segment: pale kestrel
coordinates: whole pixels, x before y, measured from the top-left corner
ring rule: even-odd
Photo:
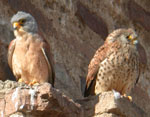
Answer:
[[[50,83],[54,86],[54,79],[55,75],[54,71],[53,64],[51,56],[50,49],[49,45],[46,40],[43,39],[38,33],[38,29],[37,24],[35,20],[29,13],[25,13],[25,12],[20,11],[12,17],[11,22],[13,26],[14,30],[14,34],[16,38],[10,43],[8,51],[8,63],[14,74],[17,80],[17,81],[24,82],[30,85],[37,83],[49,82]]]
[[[125,95],[129,95],[130,92],[133,87],[137,81],[139,77],[140,72],[139,63],[139,54],[136,46],[138,42],[136,32],[132,29],[118,29],[109,34],[104,43],[96,52],[88,67],[88,72],[86,80],[85,96],[98,94],[102,92],[113,90],[120,92],[120,94]]]

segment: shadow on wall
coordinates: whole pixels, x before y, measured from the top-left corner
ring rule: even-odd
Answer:
[[[13,33],[10,29],[10,25],[5,22],[6,21],[1,20],[0,23],[0,80],[4,81],[8,79],[15,81],[15,78],[13,74],[8,65],[7,58],[7,56],[8,46],[11,40],[15,38],[14,37]]]

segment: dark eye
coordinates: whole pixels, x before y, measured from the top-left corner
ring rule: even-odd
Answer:
[[[21,19],[18,21],[22,24],[25,23],[26,20],[25,19]]]
[[[129,36],[125,37],[128,38],[129,38]]]

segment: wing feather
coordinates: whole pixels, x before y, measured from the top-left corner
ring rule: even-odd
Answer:
[[[89,95],[93,87],[93,85],[95,80],[100,66],[99,65],[103,60],[113,52],[113,45],[115,48],[118,44],[115,43],[117,42],[114,42],[110,44],[109,44],[105,42],[104,45],[101,46],[96,52],[90,63],[88,67],[88,73],[86,79],[86,85],[84,95],[85,97]]]
[[[16,39],[15,39],[11,41],[8,48],[8,63],[10,68],[12,69],[12,59],[13,53],[15,49],[16,41]]]
[[[138,42],[137,48],[139,55],[139,70],[137,79],[135,84],[137,84],[139,80],[141,73],[142,75],[145,71],[147,66],[147,57],[144,47],[139,43]]]
[[[50,48],[48,44],[49,43],[43,42],[41,48],[43,55],[47,63],[49,71],[49,81],[52,85],[54,87],[55,73],[53,65],[52,56],[51,51],[50,53]]]

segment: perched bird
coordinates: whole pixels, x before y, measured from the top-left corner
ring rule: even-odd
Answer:
[[[13,26],[14,30],[14,34],[16,38],[10,43],[8,51],[8,63],[13,72],[15,76],[17,81],[26,83],[27,84],[32,85],[38,83],[48,82],[52,84],[52,86],[54,86],[54,82],[55,74],[53,66],[53,64],[51,56],[49,44],[48,45],[47,41],[38,34],[38,27],[36,22],[33,16],[32,16],[28,13],[20,11],[18,11],[11,19],[11,23]]]
[[[130,96],[129,95],[130,91],[138,80],[140,74],[140,70],[139,63],[140,63],[139,58],[139,54],[137,50],[137,46],[136,45],[138,44],[137,35],[134,30],[129,28],[130,29],[118,29],[109,34],[104,43],[96,52],[90,63],[88,67],[88,73],[86,79],[86,86],[84,96],[94,95],[98,94],[102,92],[113,90],[117,91],[122,95]]]

